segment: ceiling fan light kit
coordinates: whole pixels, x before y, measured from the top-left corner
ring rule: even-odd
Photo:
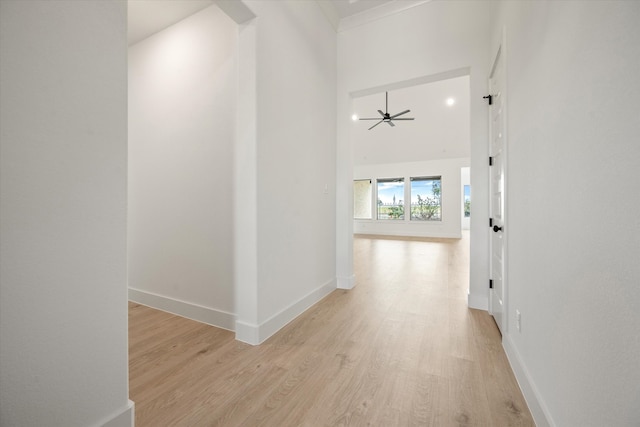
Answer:
[[[394,120],[414,120],[414,118],[404,118],[398,117],[411,111],[408,109],[396,114],[392,115],[388,114],[388,92],[385,92],[385,110],[384,114],[381,110],[377,110],[381,117],[371,118],[359,118],[359,120],[375,120],[379,121],[372,126],[368,129],[369,131],[381,123],[385,122],[388,123],[390,127],[395,127]]]

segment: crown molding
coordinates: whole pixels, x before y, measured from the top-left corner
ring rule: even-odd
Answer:
[[[432,0],[395,0],[390,2],[354,15],[343,18],[339,21],[337,32],[341,32],[381,19],[397,13],[399,13],[420,5],[431,2]]]

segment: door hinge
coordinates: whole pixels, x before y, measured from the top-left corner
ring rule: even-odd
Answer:
[[[483,96],[483,99],[488,99],[488,105],[492,105],[492,97],[493,99],[492,95],[486,95],[488,96]]]
[[[493,164],[493,157],[490,156],[489,159],[489,166],[492,166]]]
[[[492,227],[493,225],[493,220],[491,217],[489,220],[489,227]]]
[[[492,289],[493,289],[493,280],[490,279],[489,282],[489,288]]]

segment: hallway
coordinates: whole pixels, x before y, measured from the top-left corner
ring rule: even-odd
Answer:
[[[404,426],[411,425],[434,426],[532,426],[533,422],[502,349],[497,329],[488,313],[466,308],[469,255],[468,232],[463,239],[393,239],[359,236],[354,239],[356,286],[351,291],[336,290],[263,344],[255,347],[235,341],[232,333],[132,303],[129,307],[130,353],[130,397],[136,402],[136,426],[240,426],[334,426],[339,425]]]

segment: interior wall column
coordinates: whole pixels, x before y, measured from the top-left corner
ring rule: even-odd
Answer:
[[[258,320],[258,242],[257,169],[257,100],[256,43],[257,25],[254,14],[245,6],[238,11],[238,6],[243,6],[242,2],[218,2],[219,6],[233,19],[239,24],[238,51],[238,116],[236,120],[236,136],[234,168],[234,273],[235,325],[236,339],[251,344],[258,344],[257,328]]]
[[[336,187],[336,259],[337,287],[341,289],[352,289],[355,283],[355,277],[353,271],[353,191],[352,187],[353,177],[353,145],[350,134],[350,121],[351,97],[344,88],[338,87],[337,104],[337,144]]]

